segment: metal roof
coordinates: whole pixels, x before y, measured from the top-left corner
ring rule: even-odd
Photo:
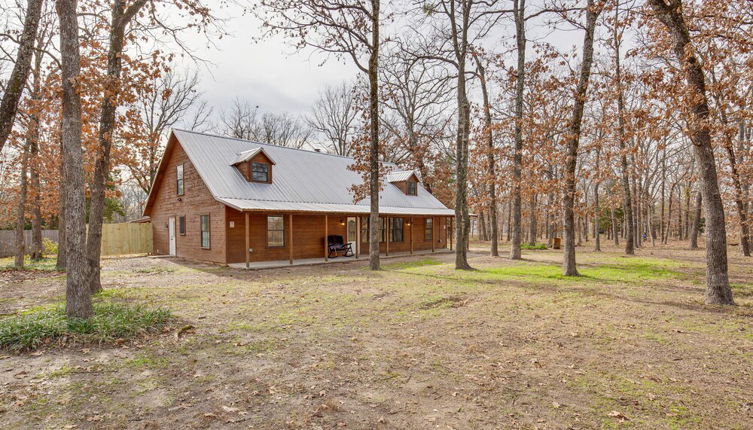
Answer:
[[[415,171],[411,170],[402,170],[400,171],[391,171],[385,175],[385,182],[391,183],[396,182],[407,181],[410,177],[414,175],[418,178],[418,176]]]
[[[200,176],[215,199],[238,210],[260,211],[264,210],[314,212],[369,213],[369,199],[355,202],[350,188],[363,182],[360,174],[347,168],[355,161],[351,158],[311,151],[258,143],[245,140],[180,130],[172,130],[174,135]],[[395,185],[386,182],[379,194],[380,213],[392,215],[454,215],[454,211],[449,209],[419,184],[416,197],[407,195]],[[237,168],[232,166],[242,153],[262,149],[268,157],[275,160],[271,184],[248,182]],[[393,163],[387,167],[398,168]]]
[[[263,148],[259,147],[254,149],[250,150],[243,151],[238,154],[235,160],[230,164],[234,166],[239,163],[244,162],[250,160],[260,153],[264,153],[272,164],[276,164],[274,160],[266,153]]]

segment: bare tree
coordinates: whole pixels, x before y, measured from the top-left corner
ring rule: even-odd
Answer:
[[[613,27],[612,42],[614,51],[614,56],[615,76],[614,80],[617,94],[617,114],[618,118],[617,135],[617,139],[620,150],[621,183],[622,187],[625,224],[627,230],[625,244],[625,253],[629,255],[635,255],[635,249],[634,243],[636,234],[634,230],[635,225],[630,185],[630,173],[628,165],[627,157],[625,123],[625,107],[622,78],[621,59],[621,46],[623,38],[624,29],[620,26],[619,1],[615,2],[615,16]]]
[[[77,14],[77,0],[55,0],[60,23],[60,38],[62,93],[62,141],[63,175],[65,206],[65,240],[67,273],[66,288],[66,312],[69,317],[88,318],[92,315],[92,293],[88,281],[88,266],[85,253],[86,245],[83,153],[81,145],[81,97],[76,87],[80,71],[80,61]]]
[[[383,42],[380,36],[380,27],[383,19],[380,0],[357,1],[353,0],[260,0],[260,7],[255,10],[270,30],[269,34],[281,34],[296,41],[295,45],[299,48],[309,47],[328,53],[351,59],[356,67],[368,77],[368,110],[369,130],[368,175],[370,206],[369,229],[369,257],[371,271],[380,269],[379,252],[379,200],[380,178],[379,147],[380,130],[379,121],[379,84],[378,77],[380,48]]]
[[[27,0],[26,14],[22,33],[18,41],[19,45],[14,66],[9,79],[4,89],[4,93],[0,102],[0,151],[2,151],[14,124],[19,103],[30,71],[35,42],[43,4],[43,0]]]
[[[28,188],[28,179],[29,147],[28,142],[23,146],[20,156],[21,160],[21,169],[19,183],[19,197],[17,205],[15,237],[15,245],[16,251],[14,265],[15,269],[23,269],[24,265],[25,251],[25,245],[24,230],[26,222],[25,213],[25,207],[27,202]]]
[[[351,143],[356,129],[358,113],[353,91],[346,83],[335,86],[327,86],[319,92],[319,97],[313,106],[311,114],[307,120],[310,127],[316,132],[324,136],[327,141],[329,151],[338,155],[349,156],[352,150]]]
[[[456,80],[457,126],[455,144],[455,179],[456,183],[455,198],[456,239],[455,265],[456,269],[466,270],[471,269],[467,259],[467,250],[470,232],[470,220],[467,201],[468,191],[468,178],[469,140],[471,123],[470,112],[470,103],[468,95],[468,79],[472,72],[468,67],[468,59],[474,45],[479,44],[483,38],[487,36],[499,19],[500,11],[496,9],[497,1],[479,2],[472,0],[436,0],[421,5],[421,9],[429,18],[428,23],[431,30],[428,35],[416,34],[412,36],[422,42],[422,58],[438,61],[451,68]]]
[[[693,221],[692,222],[690,236],[690,241],[689,245],[690,249],[698,249],[698,238],[700,231],[701,226],[702,208],[702,197],[703,195],[701,189],[695,193],[695,200]]]
[[[222,133],[231,137],[275,145],[297,148],[303,148],[310,140],[312,131],[305,122],[286,113],[278,114],[268,112],[261,115],[258,114],[259,106],[254,106],[247,100],[236,98],[231,108],[222,113]]]
[[[301,120],[286,113],[279,114],[269,113],[264,113],[260,120],[260,136],[258,140],[264,143],[268,143],[274,145],[289,147],[300,149],[309,143],[313,131]]]
[[[254,106],[247,100],[237,97],[235,97],[231,107],[223,112],[221,121],[222,133],[228,136],[240,139],[249,140],[258,140],[260,133],[259,128],[259,122],[257,118],[259,106]]]
[[[483,132],[486,145],[487,170],[487,174],[489,182],[487,188],[489,203],[489,211],[490,217],[489,221],[491,233],[489,239],[491,240],[490,249],[491,256],[499,256],[498,247],[497,197],[496,190],[496,149],[494,139],[494,133],[492,121],[491,108],[486,69],[479,55],[475,55],[477,70],[481,86],[483,104],[482,108],[483,112]],[[533,234],[531,240],[536,241]]]
[[[390,54],[381,69],[383,84],[385,114],[382,123],[391,136],[390,141],[394,142],[391,157],[393,162],[418,170],[424,185],[428,191],[432,192],[432,181],[430,171],[437,151],[435,149],[446,136],[447,125],[452,119],[450,114],[453,88],[446,68],[425,62],[401,50]]]
[[[596,4],[596,0],[588,0],[585,10],[586,19],[581,64],[577,87],[574,94],[574,101],[572,115],[568,127],[568,132],[565,138],[566,149],[565,174],[565,183],[563,200],[564,216],[564,230],[565,236],[563,266],[563,275],[568,276],[579,276],[576,265],[575,240],[574,205],[576,189],[576,168],[584,107],[586,102],[593,58],[594,33],[597,19],[603,8],[603,4]]]
[[[662,23],[673,43],[674,56],[682,65],[683,72],[688,88],[692,95],[691,117],[688,121],[693,150],[698,163],[702,182],[702,198],[706,216],[706,248],[707,280],[706,303],[728,305],[734,304],[728,276],[727,247],[724,209],[719,186],[709,126],[709,109],[704,72],[695,52],[688,28],[683,16],[681,0],[647,0],[653,10],[657,19]]]
[[[201,99],[202,94],[198,91],[199,81],[198,74],[194,73],[190,75],[179,75],[169,72],[155,81],[153,90],[139,100],[138,109],[141,120],[139,130],[132,130],[129,134],[136,136],[134,141],[128,143],[133,149],[130,153],[130,159],[127,164],[130,173],[144,193],[148,194],[155,177],[164,147],[162,143],[170,129],[180,123],[184,124],[192,130],[201,131],[206,128],[211,109]],[[191,114],[186,122],[185,116]]]

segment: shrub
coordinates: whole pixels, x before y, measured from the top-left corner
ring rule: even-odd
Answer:
[[[65,314],[65,305],[61,303],[35,308],[15,316],[0,319],[0,348],[17,351],[33,350],[43,345],[56,343],[60,344],[107,343],[121,339],[125,340],[161,330],[172,317],[168,309],[148,309],[140,305],[132,305],[104,302],[93,303],[94,315],[88,319],[69,319]]]
[[[44,255],[51,256],[56,256],[58,252],[58,243],[51,240],[47,238],[43,238],[43,249]]]

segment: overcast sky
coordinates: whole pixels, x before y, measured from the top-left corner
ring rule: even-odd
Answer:
[[[219,16],[227,19],[224,26],[229,35],[221,39],[214,38],[214,46],[209,46],[204,36],[191,36],[186,38],[187,44],[195,49],[197,54],[211,63],[206,65],[186,62],[179,64],[178,69],[198,70],[201,78],[201,90],[206,101],[215,109],[215,123],[223,109],[229,109],[235,97],[248,100],[252,105],[259,105],[259,112],[288,113],[296,115],[306,115],[323,87],[347,81],[353,82],[360,72],[350,63],[350,59],[343,60],[331,56],[327,57],[310,48],[297,53],[288,42],[281,38],[276,38],[257,43],[253,40],[261,35],[261,22],[252,15],[244,14],[241,8],[234,6],[216,12]],[[528,24],[528,35],[531,40],[542,36],[564,50],[579,44],[582,38],[582,31],[559,31],[544,30],[534,21]],[[511,36],[513,27],[512,20],[501,22],[498,40],[506,33]],[[508,43],[513,41],[508,37],[503,39]],[[497,49],[504,49],[498,44]]]
[[[281,38],[277,38],[258,43],[253,39],[261,35],[261,24],[254,16],[244,15],[238,7],[221,11],[221,16],[229,18],[224,27],[230,35],[220,40],[214,39],[215,46],[207,46],[206,39],[196,36],[187,39],[198,55],[209,61],[209,65],[183,63],[180,68],[198,69],[201,77],[201,88],[207,102],[217,110],[232,104],[233,99],[237,97],[249,100],[254,105],[259,105],[259,112],[306,114],[317,97],[319,90],[328,84],[337,84],[345,80],[352,81],[357,76],[355,67],[331,57],[322,65],[326,57],[311,50],[297,52]]]

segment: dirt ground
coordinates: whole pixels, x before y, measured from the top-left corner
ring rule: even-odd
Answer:
[[[385,261],[383,272],[366,271],[365,262],[260,271],[245,271],[164,258],[106,259],[102,274],[107,299],[168,307],[177,318],[170,332],[118,346],[44,350],[19,355],[0,352],[0,427],[7,429],[50,428],[123,428],[146,429],[207,428],[321,429],[482,429],[493,428],[558,429],[637,428],[646,429],[753,428],[753,265],[731,249],[731,274],[737,306],[725,308],[704,305],[703,251],[687,251],[681,245],[640,249],[636,257],[625,257],[615,248],[594,254],[590,244],[577,249],[582,278],[560,277],[560,251],[524,251],[524,262],[488,257],[479,244],[471,252],[472,272],[454,272],[450,254]],[[9,314],[64,298],[63,276],[49,272],[1,272],[0,277],[0,314]]]

